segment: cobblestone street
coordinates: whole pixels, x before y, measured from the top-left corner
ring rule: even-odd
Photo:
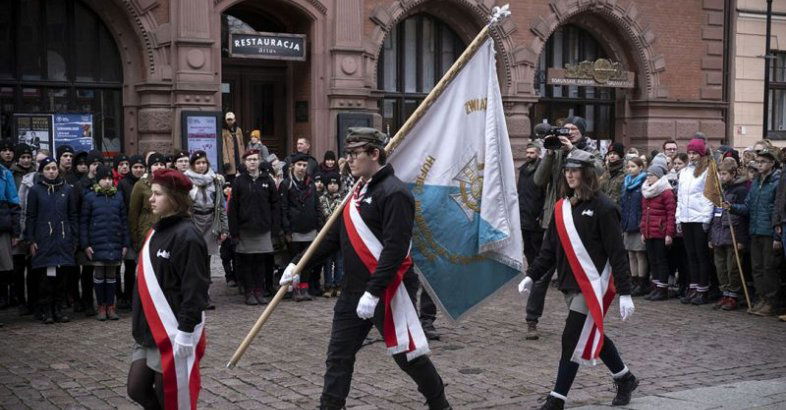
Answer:
[[[640,397],[743,381],[775,379],[786,375],[786,325],[773,318],[759,318],[740,312],[717,312],[708,307],[683,306],[675,301],[655,303],[636,298],[637,312],[630,323],[621,323],[615,303],[607,320],[608,328],[630,368],[643,381],[635,396]],[[223,279],[217,279],[210,289],[218,309],[207,314],[208,350],[202,364],[201,408],[316,408],[320,392],[333,299],[320,299],[307,303],[283,302],[234,371],[223,367],[263,308],[243,306],[238,295],[224,286]],[[127,311],[118,322],[100,322],[78,316],[70,323],[45,326],[17,316],[15,308],[0,312],[2,354],[0,358],[0,408],[134,408],[124,390],[131,349],[130,316]],[[550,390],[555,377],[561,331],[566,312],[560,293],[550,288],[541,330],[541,340],[524,341],[523,303],[512,287],[457,326],[438,320],[442,341],[432,342],[432,357],[447,384],[447,394],[455,408],[531,408]],[[360,351],[348,407],[353,408],[425,408],[413,384],[385,353],[382,342],[366,346]],[[613,393],[611,380],[604,367],[582,368],[570,396],[570,406],[610,403]]]

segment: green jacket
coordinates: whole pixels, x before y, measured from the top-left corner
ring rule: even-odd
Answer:
[[[601,176],[599,181],[601,190],[607,196],[618,206],[620,206],[620,202],[622,186],[625,177],[624,166],[624,161],[621,160],[618,166],[607,168]]]
[[[563,163],[569,153],[563,150],[547,150],[547,153],[541,161],[533,177],[535,184],[546,187],[546,191],[543,215],[541,219],[541,225],[543,229],[548,229],[552,217],[560,186],[565,181],[562,172]],[[595,155],[596,157],[595,167],[598,174],[603,173],[603,164],[598,151],[587,146],[587,139],[584,138],[574,145],[571,151],[577,149],[585,151]]]
[[[147,234],[150,229],[159,219],[158,215],[153,214],[149,200],[152,193],[151,186],[148,175],[146,174],[136,182],[132,191],[129,205],[128,216],[129,229],[132,245],[135,250],[139,251],[144,243]]]

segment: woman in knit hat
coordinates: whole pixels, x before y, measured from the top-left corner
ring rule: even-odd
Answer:
[[[712,261],[710,255],[708,245],[708,233],[714,209],[712,202],[703,195],[710,162],[705,141],[700,138],[694,138],[689,143],[687,147],[689,164],[680,174],[678,185],[678,196],[676,217],[677,229],[683,233],[684,241],[690,273],[689,291],[680,301],[685,304],[701,305],[708,302],[707,293],[709,289],[711,268]]]
[[[135,289],[132,311],[132,333],[135,341],[132,354],[132,361],[128,376],[127,389],[130,397],[145,408],[196,408],[199,389],[199,361],[205,350],[204,325],[204,312],[208,299],[209,272],[205,263],[208,256],[204,239],[192,222],[190,212],[192,202],[189,195],[192,185],[189,179],[179,171],[168,169],[159,169],[154,172],[151,181],[151,195],[148,200],[152,211],[159,219],[147,235],[139,254],[140,264],[139,286]],[[185,374],[183,378],[174,375]]]
[[[222,192],[224,181],[223,176],[215,173],[211,167],[205,151],[197,150],[190,156],[190,167],[185,173],[193,185],[189,194],[193,202],[192,219],[197,228],[202,234],[207,246],[208,255],[206,262],[209,270],[210,262],[210,257],[219,254],[219,244],[227,238],[229,232],[224,197]],[[209,302],[208,309],[214,309],[214,305]]]
[[[84,250],[87,258],[86,265],[93,265],[93,285],[98,306],[97,319],[101,321],[119,319],[116,313],[115,300],[117,270],[126,253],[130,243],[128,231],[127,216],[123,197],[114,186],[113,169],[99,164],[95,178],[96,182],[90,191],[85,194],[81,209],[80,226],[80,249]]]

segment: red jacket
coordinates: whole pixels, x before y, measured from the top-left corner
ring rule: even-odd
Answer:
[[[660,194],[651,198],[646,198],[642,197],[642,212],[640,226],[640,231],[645,239],[665,238],[667,236],[675,237],[676,228],[675,224],[676,204],[675,197],[671,189],[666,189]]]

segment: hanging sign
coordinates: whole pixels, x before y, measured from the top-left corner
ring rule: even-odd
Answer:
[[[55,149],[61,145],[70,145],[76,153],[82,151],[87,152],[94,149],[93,132],[93,114],[64,114],[56,113],[54,116],[54,137]]]
[[[17,139],[17,143],[23,143],[32,147],[35,156],[38,150],[43,149],[47,150],[53,154],[54,152],[53,129],[53,116],[50,114],[15,113],[13,117],[14,134]]]
[[[229,52],[231,57],[265,59],[306,61],[306,35],[282,33],[249,32],[245,31],[240,32],[236,31],[229,34]]]
[[[182,128],[181,143],[182,147],[191,154],[198,150],[202,150],[206,153],[208,161],[212,169],[216,172],[220,172],[222,164],[221,123],[222,113],[211,111],[183,111],[182,115],[181,130]]]
[[[635,74],[629,71],[625,71],[620,63],[601,58],[594,61],[583,61],[577,64],[566,64],[564,68],[548,68],[547,73],[547,83],[553,85],[582,86],[617,88],[634,88],[634,82]]]

